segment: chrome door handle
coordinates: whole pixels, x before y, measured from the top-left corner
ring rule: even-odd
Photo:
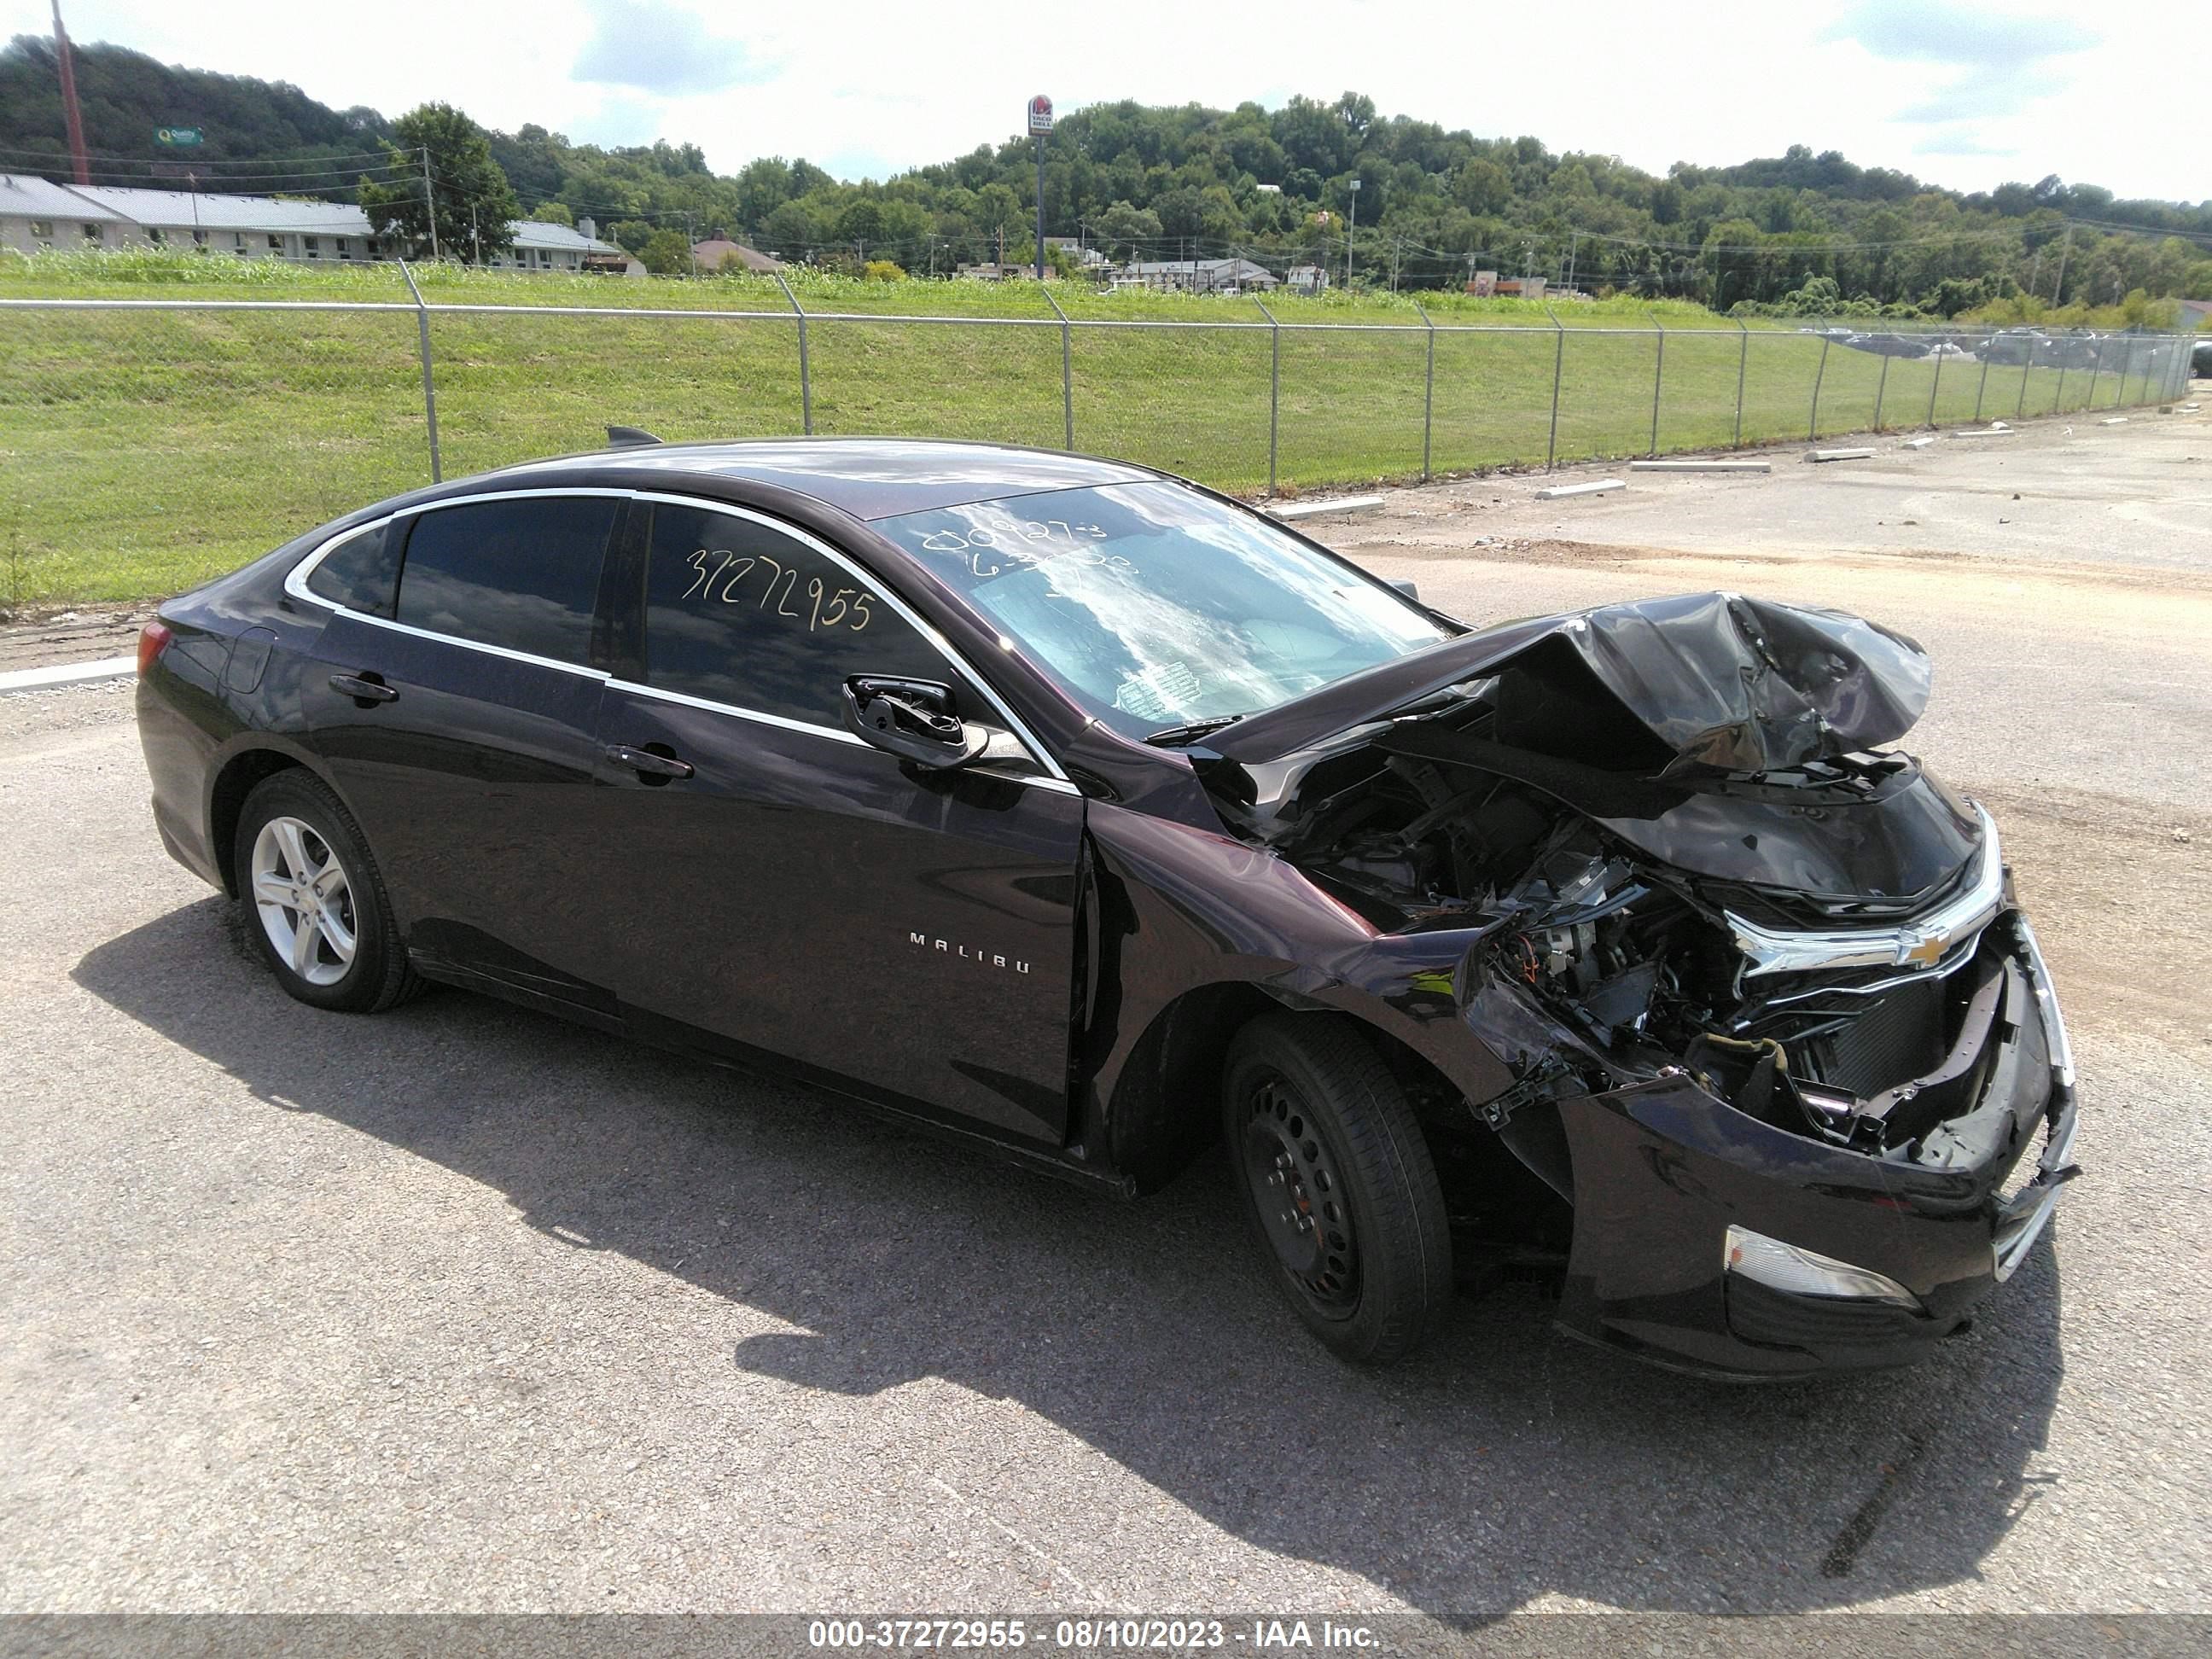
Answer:
[[[332,689],[353,698],[363,706],[394,702],[399,695],[397,690],[375,678],[351,674],[342,673],[331,676],[329,683]]]
[[[628,744],[609,744],[605,750],[606,758],[618,765],[647,775],[672,779],[687,779],[694,775],[694,768],[688,763]]]

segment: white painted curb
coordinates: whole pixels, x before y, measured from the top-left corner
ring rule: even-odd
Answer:
[[[1626,482],[1615,478],[1540,489],[1534,492],[1534,500],[1553,500],[1607,493],[1625,489]]]
[[[137,673],[136,654],[88,661],[0,672],[0,696],[4,696],[130,678]]]
[[[1753,459],[1651,459],[1631,461],[1631,471],[1664,473],[1770,473],[1771,469],[1771,461]]]
[[[1872,458],[1876,452],[1872,448],[1855,447],[1856,448],[1815,449],[1809,452],[1809,459],[1814,462],[1828,462]]]
[[[1282,521],[1290,522],[1328,514],[1364,512],[1378,508],[1384,504],[1384,497],[1378,495],[1364,496],[1287,504],[1267,509],[1269,514]]]

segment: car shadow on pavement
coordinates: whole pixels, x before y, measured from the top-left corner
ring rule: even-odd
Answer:
[[[2045,1439],[2060,1378],[2058,1275],[2047,1243],[1966,1335],[1918,1370],[1807,1383],[1728,1386],[1672,1376],[1555,1336],[1540,1291],[1517,1285],[1462,1304],[1446,1337],[1412,1361],[1376,1374],[1349,1368],[1316,1346],[1276,1299],[1238,1229],[1224,1164],[1208,1157],[1156,1198],[1127,1206],[1003,1164],[784,1084],[665,1055],[469,994],[446,991],[373,1020],[320,1013],[289,1001],[244,947],[228,905],[210,897],[92,950],[73,973],[76,983],[163,1037],[222,1067],[274,1109],[312,1112],[491,1186],[563,1247],[611,1250],[797,1328],[738,1342],[731,1360],[744,1370],[858,1397],[928,1376],[1021,1403],[1224,1532],[1266,1551],[1352,1572],[1436,1614],[1499,1613],[1550,1594],[1631,1609],[1763,1612],[1852,1605],[1967,1580],[2037,1494],[2027,1465]]]

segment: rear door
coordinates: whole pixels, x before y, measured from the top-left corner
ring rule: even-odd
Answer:
[[[308,595],[337,606],[302,687],[316,745],[368,836],[412,951],[430,962],[562,1008],[611,1018],[612,999],[598,971],[601,928],[589,898],[594,856],[574,833],[598,776],[596,730],[606,671],[594,662],[594,623],[604,557],[626,494],[574,491],[467,498],[393,521],[381,542],[336,546],[303,578]]]
[[[595,799],[593,838],[605,851],[596,880],[611,921],[606,969],[627,1015],[641,1026],[668,1020],[858,1083],[868,1090],[1039,1140],[1058,1141],[1065,1132],[1075,876],[1084,801],[1040,755],[961,772],[924,772],[863,743],[840,723],[842,686],[848,675],[872,674],[951,684],[962,717],[1009,726],[1008,714],[884,586],[825,542],[757,514],[676,499],[640,497],[634,511],[653,515],[638,539],[635,659],[608,686],[599,720],[605,788]],[[659,771],[612,757],[617,750],[665,762]]]

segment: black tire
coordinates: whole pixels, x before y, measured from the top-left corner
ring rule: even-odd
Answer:
[[[233,848],[234,867],[246,933],[289,995],[317,1008],[349,1012],[378,1012],[419,994],[425,983],[411,970],[380,873],[358,826],[334,793],[309,771],[294,768],[270,775],[253,789],[243,805]],[[278,946],[255,890],[254,851],[264,828],[286,819],[305,828],[311,865],[322,854],[324,869],[334,861],[343,878],[343,890],[332,896],[332,911],[355,941],[349,962],[342,962],[326,939],[311,941],[317,956],[307,977]],[[296,933],[304,914],[279,907],[278,917]]]
[[[1232,1042],[1224,1067],[1224,1121],[1233,1180],[1274,1279],[1310,1329],[1340,1357],[1378,1365],[1407,1354],[1436,1332],[1449,1313],[1454,1285],[1450,1236],[1438,1176],[1413,1111],[1387,1066],[1350,1020],[1329,1014],[1266,1014],[1246,1025]]]

